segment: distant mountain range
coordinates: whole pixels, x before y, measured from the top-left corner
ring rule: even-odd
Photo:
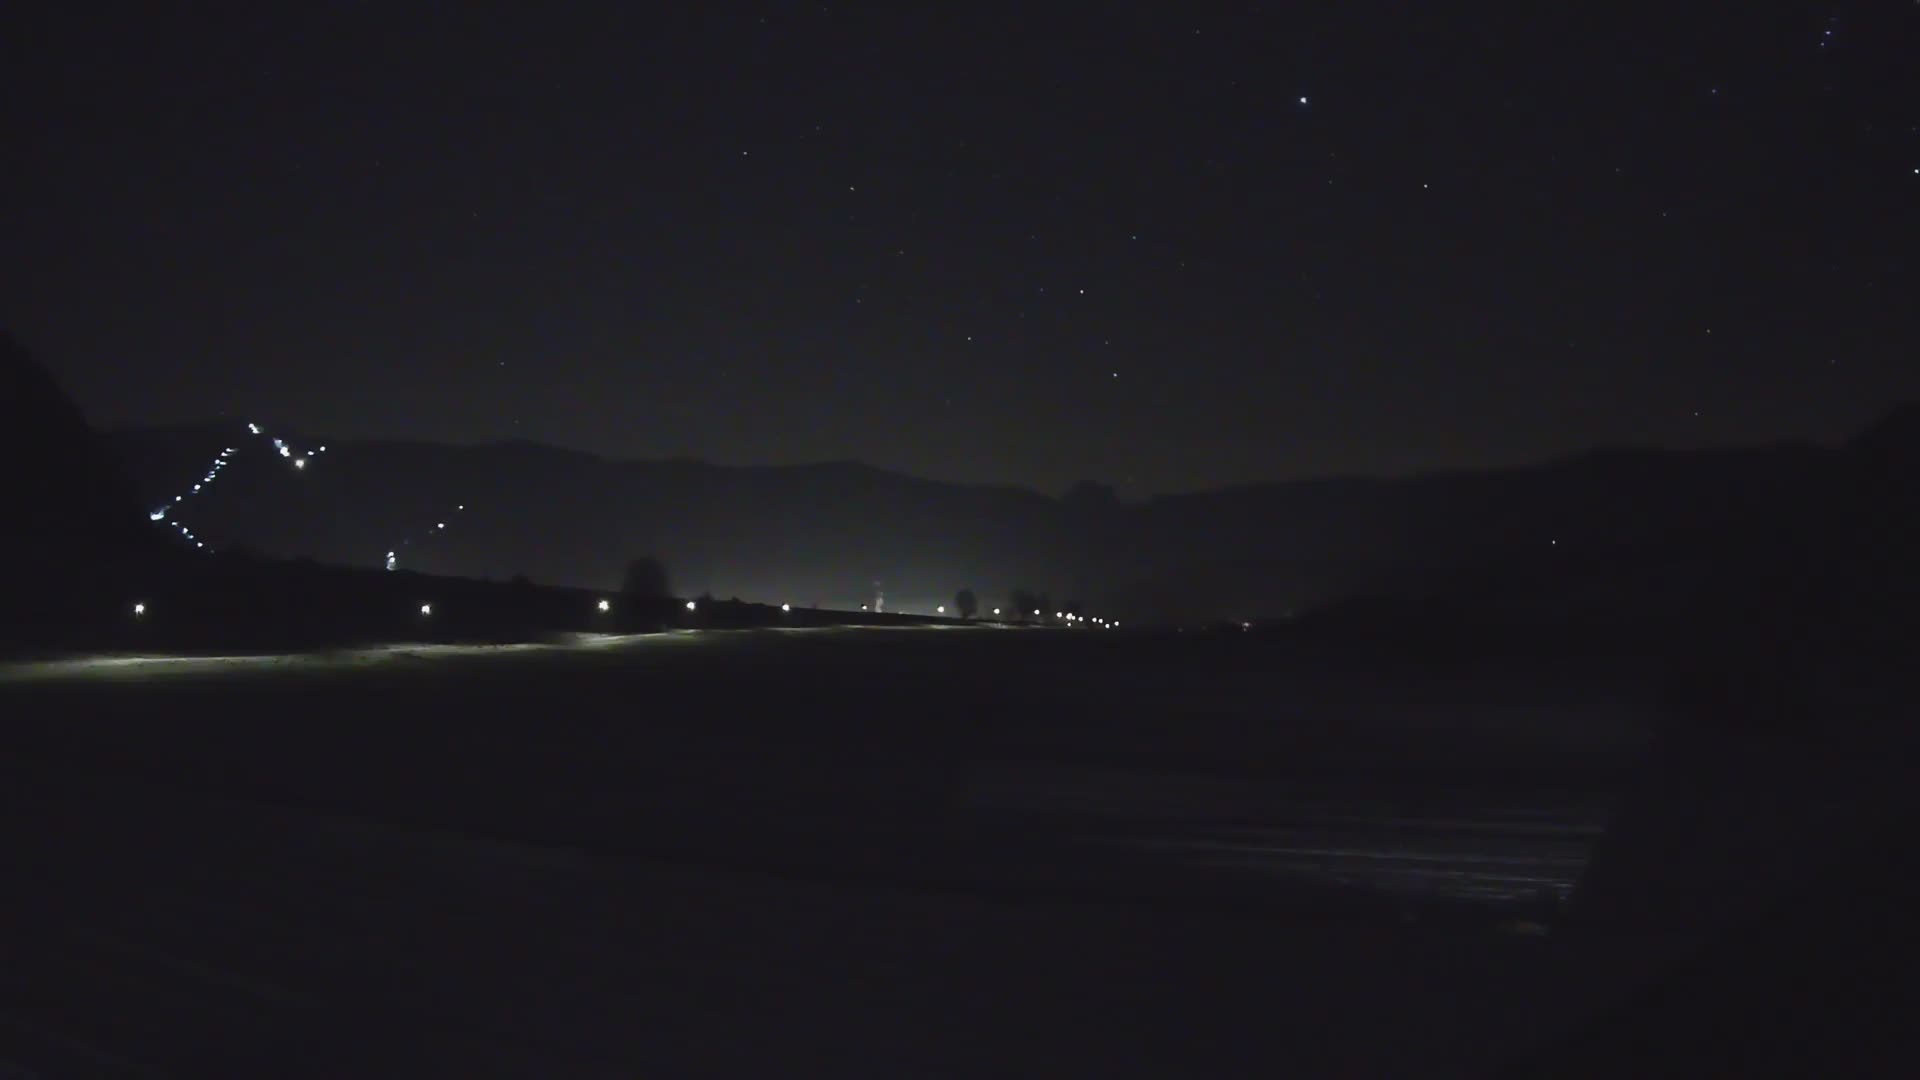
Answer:
[[[852,608],[883,591],[889,609],[928,610],[970,586],[990,609],[1019,586],[1120,619],[1264,618],[1372,596],[1431,597],[1435,604],[1474,602],[1536,614],[1656,605],[1676,595],[1834,558],[1834,531],[1858,532],[1876,501],[1910,499],[1920,451],[1920,407],[1907,406],[1844,447],[1784,445],[1717,451],[1602,450],[1531,468],[1248,486],[1123,504],[1094,484],[1058,499],[1023,489],[963,486],[923,480],[849,462],[778,468],[723,467],[688,461],[618,461],[523,441],[467,447],[398,442],[349,443],[278,431],[294,447],[328,446],[302,470],[236,422],[113,432],[107,443],[152,507],[191,487],[221,448],[238,447],[231,466],[179,513],[213,545],[376,566],[393,550],[401,567],[441,573],[611,588],[629,557],[651,553],[667,562],[676,592]]]

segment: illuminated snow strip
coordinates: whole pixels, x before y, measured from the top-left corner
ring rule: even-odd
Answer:
[[[273,654],[201,655],[81,655],[29,661],[0,661],[0,684],[53,680],[135,679],[172,674],[239,674],[250,672],[353,670],[369,664],[553,656],[614,652],[626,648],[689,648],[722,646],[763,633],[821,636],[895,634],[965,629],[952,626],[924,625],[892,627],[825,626],[722,630],[679,629],[631,634],[559,633],[544,641],[489,644],[429,643],[400,643]]]

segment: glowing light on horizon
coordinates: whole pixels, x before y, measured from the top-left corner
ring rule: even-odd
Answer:
[[[446,522],[440,520],[426,530],[429,538],[435,535],[445,532],[449,527]],[[388,552],[388,570],[395,569],[396,553],[397,549]],[[403,548],[410,546],[412,542],[411,536],[402,539],[398,547]],[[466,504],[456,504],[456,512],[464,511]]]
[[[611,607],[610,601],[606,599],[600,599],[597,604],[597,610],[603,613],[609,612]]]

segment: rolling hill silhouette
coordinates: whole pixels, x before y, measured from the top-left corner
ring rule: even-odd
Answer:
[[[1843,558],[1874,560],[1881,524],[1908,520],[1920,408],[1906,407],[1841,448],[1798,444],[1711,451],[1603,450],[1531,468],[1249,486],[1121,504],[1081,488],[1064,500],[1017,488],[941,484],[846,461],[799,467],[724,467],[692,461],[626,462],[525,442],[460,447],[404,442],[333,443],[324,466],[295,477],[264,453],[239,462],[194,511],[194,528],[217,544],[370,567],[396,548],[403,566],[434,572],[611,588],[633,554],[662,556],[680,591],[852,608],[882,584],[891,606],[929,608],[971,585],[991,608],[1019,585],[1123,618],[1189,621],[1270,617],[1342,604],[1392,603],[1446,617],[1466,605],[1510,619],[1635,618],[1685,604],[1774,603],[1840,587]],[[193,479],[237,424],[130,430],[110,438],[149,501],[162,501]]]

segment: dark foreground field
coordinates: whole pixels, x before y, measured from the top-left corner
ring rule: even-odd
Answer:
[[[928,628],[680,633],[514,647],[429,646],[262,658],[105,658],[13,665],[0,674],[7,860],[0,1060],[45,1076],[121,1070],[187,1075],[1240,1075],[1479,1075],[1542,1054],[1674,960],[1675,932],[1561,919],[1601,831],[1647,761],[1657,715],[1645,671],[1593,662],[1509,669],[1341,663],[1256,639]]]

